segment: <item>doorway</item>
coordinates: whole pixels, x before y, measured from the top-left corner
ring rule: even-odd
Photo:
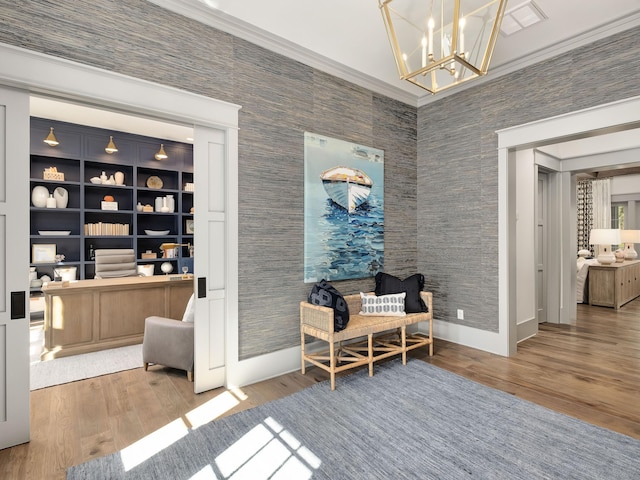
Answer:
[[[207,211],[207,186],[210,180],[206,175],[195,179],[195,199],[205,206],[200,212],[196,212],[194,242],[225,253],[224,283],[220,284],[220,274],[216,274],[216,283],[207,282],[212,264],[196,259],[194,268],[198,283],[198,297],[196,311],[196,329],[203,337],[223,343],[217,351],[212,344],[196,353],[196,365],[200,364],[205,368],[200,376],[204,379],[209,370],[211,352],[223,351],[226,370],[237,364],[237,343],[228,340],[238,328],[237,310],[238,293],[237,280],[237,210],[238,106],[206,97],[39,54],[31,51],[0,45],[0,53],[3,59],[0,65],[0,86],[7,86],[23,99],[36,92],[40,96],[69,99],[78,104],[91,105],[125,114],[195,126],[213,134],[195,138],[194,145],[206,153],[200,158],[195,154],[196,171],[199,163],[205,165],[211,161],[225,165],[224,176],[218,178],[224,185],[225,212],[214,212],[216,237],[208,238]],[[20,399],[28,392],[28,383],[14,380],[19,377],[28,379],[28,342],[24,342],[24,351],[6,359],[12,366],[12,375],[0,379],[0,397]],[[26,130],[19,136],[27,153],[8,159],[28,164],[28,106],[21,115],[20,123]],[[28,291],[28,275],[21,276],[16,272],[27,271],[29,262],[26,255],[13,272],[24,281],[17,290]],[[6,411],[8,419],[15,413],[25,419],[20,427],[28,436],[29,428],[28,401],[18,412]],[[21,319],[21,331],[28,331],[28,305],[24,299],[25,318]],[[8,337],[0,347],[4,350],[13,341],[22,346],[22,333],[14,339]],[[210,335],[210,331],[218,331],[222,322],[225,334],[221,338]],[[28,184],[28,173],[24,172],[24,178],[14,178],[16,183]],[[215,304],[216,318],[209,315],[211,302]],[[0,433],[0,443],[4,448],[10,445]],[[17,242],[28,243],[28,239],[16,239]],[[198,232],[198,221],[202,223]]]

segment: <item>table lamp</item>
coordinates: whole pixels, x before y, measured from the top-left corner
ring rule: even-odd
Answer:
[[[617,260],[611,249],[611,245],[613,244],[617,245],[621,243],[620,230],[618,229],[592,229],[590,232],[589,243],[598,246],[598,251],[597,260],[600,264],[607,265],[612,264]]]
[[[640,230],[621,230],[621,241],[626,244],[624,249],[625,255],[625,260],[634,260],[638,257],[635,247],[635,243],[640,243]]]

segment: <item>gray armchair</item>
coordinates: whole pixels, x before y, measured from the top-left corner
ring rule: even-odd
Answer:
[[[135,254],[133,249],[97,249],[95,252],[95,277],[100,279],[133,276],[138,276]]]
[[[183,320],[178,320],[155,316],[146,317],[143,341],[143,361],[145,372],[150,364],[158,364],[177,369],[186,370],[188,380],[193,382],[194,352],[194,334],[193,311],[194,296],[192,295],[187,305]]]

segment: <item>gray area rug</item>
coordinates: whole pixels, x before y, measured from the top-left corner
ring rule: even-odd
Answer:
[[[142,344],[129,346],[106,350],[45,361],[36,361],[31,363],[30,372],[30,390],[34,390],[122,371],[142,367]]]
[[[418,360],[412,360],[404,367],[399,360],[376,366],[373,379],[363,370],[337,380],[337,389],[332,392],[325,381],[290,396],[220,419],[188,432],[150,458],[132,461],[131,452],[120,452],[67,469],[67,479],[253,479],[457,479],[640,479],[640,441],[572,418],[476,383]]]

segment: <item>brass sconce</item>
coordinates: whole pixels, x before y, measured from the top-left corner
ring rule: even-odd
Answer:
[[[118,150],[114,142],[113,143],[113,138],[114,137],[110,136],[110,140],[108,144],[105,148],[106,153],[108,154],[112,154],[118,152]]]
[[[43,141],[49,145],[49,146],[54,147],[58,145],[59,143],[54,133],[54,128],[50,126],[50,131],[46,138]]]
[[[164,160],[168,158],[168,157],[163,147],[163,145],[162,143],[159,150],[155,155],[155,159],[158,160]]]

